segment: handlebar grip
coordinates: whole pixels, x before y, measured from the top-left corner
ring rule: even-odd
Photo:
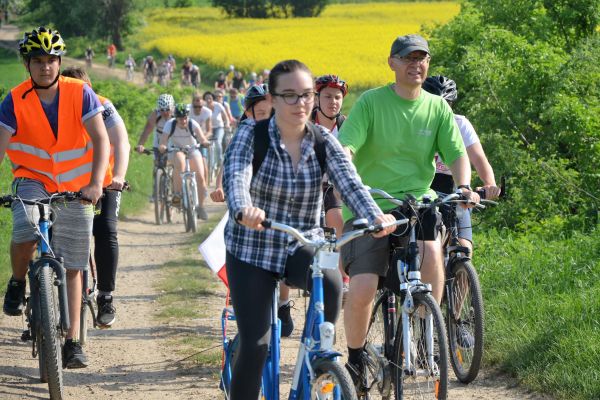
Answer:
[[[270,229],[272,225],[272,221],[267,219],[263,221],[262,220],[261,224],[264,228],[269,229]],[[234,219],[238,224],[241,222],[243,215],[242,211],[238,211],[235,216]]]
[[[261,224],[264,228],[268,229],[271,228],[272,224],[272,221],[267,219],[267,220],[262,221]]]
[[[486,197],[485,189],[481,188],[483,189],[476,190],[475,192],[479,195],[481,199],[485,199]]]

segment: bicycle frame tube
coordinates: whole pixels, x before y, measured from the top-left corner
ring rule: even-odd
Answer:
[[[263,394],[266,400],[279,400],[280,366],[279,367],[280,355],[280,324],[277,316],[278,306],[279,290],[275,290],[273,296],[271,310],[271,337],[268,356],[263,369],[263,377],[262,381]]]

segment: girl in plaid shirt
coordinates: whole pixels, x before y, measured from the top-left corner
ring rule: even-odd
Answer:
[[[270,315],[271,299],[278,279],[283,279],[292,286],[310,290],[311,281],[309,268],[314,252],[290,241],[286,234],[273,230],[265,230],[261,223],[267,216],[274,221],[290,225],[301,231],[310,231],[320,235],[319,223],[322,200],[321,182],[323,173],[327,174],[340,193],[344,201],[356,216],[367,218],[371,223],[393,222],[394,217],[381,211],[362,184],[354,167],[338,143],[325,128],[321,128],[326,150],[326,172],[321,170],[314,148],[315,138],[307,127],[315,96],[311,72],[304,64],[296,60],[287,60],[279,63],[270,71],[268,100],[272,103],[275,114],[270,120],[268,128],[269,148],[259,169],[253,172],[254,138],[254,120],[240,126],[225,154],[223,185],[231,217],[225,229],[227,275],[240,337],[239,355],[232,373],[231,400],[258,398],[262,368],[266,358],[270,335]],[[324,270],[325,319],[335,324],[341,308],[341,292],[342,282],[339,270]],[[395,228],[389,228],[376,235],[380,237],[391,233]],[[237,216],[241,216],[239,224],[233,219]]]

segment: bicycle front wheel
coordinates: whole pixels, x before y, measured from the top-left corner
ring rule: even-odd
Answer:
[[[46,265],[40,268],[38,280],[39,282],[40,302],[41,332],[42,337],[40,350],[40,356],[45,360],[48,384],[51,399],[62,399],[63,393],[62,360],[62,339],[60,330],[58,329],[60,318],[57,287],[53,284],[56,277],[53,269]]]
[[[464,260],[453,264],[447,292],[448,308],[447,322],[450,357],[452,367],[459,381],[463,383],[471,383],[477,376],[481,365],[484,342],[484,310],[481,289],[477,273],[471,262]]]
[[[164,171],[160,168],[157,168],[155,172],[154,183],[154,191],[153,195],[154,201],[155,222],[158,226],[162,224],[161,208],[162,208],[162,187],[163,175]]]
[[[394,368],[393,388],[396,400],[403,400],[446,399],[448,382],[448,363],[447,346],[445,326],[440,308],[434,298],[428,293],[415,293],[413,297],[414,303],[413,311],[408,315],[408,327],[403,326],[401,315],[395,340],[393,358]],[[410,356],[410,364],[406,365],[405,352],[403,342],[404,330],[410,334],[409,348]],[[431,351],[427,350],[427,332],[429,324],[433,338]],[[428,321],[433,321],[430,325]]]
[[[187,206],[186,208],[187,220],[188,226],[186,227],[186,231],[190,231],[196,234],[197,228],[197,220],[196,216],[197,200],[197,191],[195,182],[188,178],[185,183],[186,185]]]
[[[311,364],[315,375],[315,379],[310,388],[310,400],[332,400],[336,399],[345,400],[357,400],[356,392],[350,376],[345,368],[340,364],[334,360],[322,358],[316,360]]]
[[[367,355],[367,363],[365,373],[367,387],[370,388],[369,398],[386,400],[390,398],[392,383],[392,368],[388,361],[393,353],[395,330],[395,318],[397,306],[395,301],[396,297],[391,291],[385,290],[379,290],[372,311],[367,334],[365,348]],[[377,388],[377,393],[372,389]]]

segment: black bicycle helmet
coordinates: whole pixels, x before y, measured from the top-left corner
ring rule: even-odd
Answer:
[[[345,97],[348,92],[348,87],[347,83],[336,75],[328,74],[329,75],[324,75],[316,78],[315,83],[315,88],[318,94],[326,87],[330,87],[335,88],[341,90],[343,96]]]
[[[181,117],[185,117],[189,115],[190,111],[190,106],[189,104],[179,103],[180,104],[176,104],[175,109],[175,113],[174,113],[176,118]]]
[[[247,110],[255,104],[265,99],[268,92],[268,84],[257,84],[251,86],[247,91],[244,101],[244,105],[246,110]]]
[[[422,85],[423,89],[432,94],[440,96],[449,102],[454,102],[457,98],[457,89],[456,84],[453,80],[448,78],[444,76],[438,75],[440,76],[434,76],[428,77]]]

